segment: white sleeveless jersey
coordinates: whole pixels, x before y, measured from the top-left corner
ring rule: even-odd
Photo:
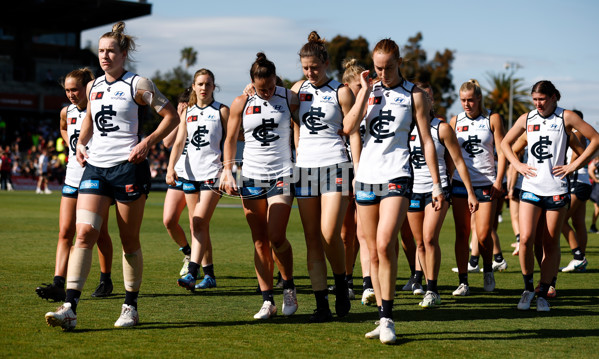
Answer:
[[[107,82],[105,75],[97,78],[94,82],[90,92],[90,96],[93,126],[93,140],[87,161],[94,166],[104,168],[112,167],[128,160],[131,151],[140,141],[138,130],[139,122],[140,105],[135,102],[134,97],[139,76],[126,71],[120,78],[111,83]]]
[[[471,178],[472,186],[486,186],[491,185],[495,182],[496,176],[496,172],[494,154],[494,138],[490,123],[490,110],[486,116],[481,115],[474,119],[469,118],[464,111],[457,116],[455,126],[455,130],[459,144],[461,148],[463,158]],[[453,179],[462,182],[463,181],[456,170],[453,175]]]
[[[433,191],[433,180],[429,168],[426,163],[417,127],[414,127],[410,135],[409,141],[410,147],[410,160],[414,176],[413,183],[413,193],[428,193]],[[434,117],[431,121],[430,133],[434,143],[438,161],[438,165],[441,182],[441,187],[447,187],[449,184],[447,176],[447,168],[445,160],[445,153],[446,149],[439,139],[439,129],[441,121]]]
[[[518,172],[516,171],[517,180],[513,188],[520,189],[522,188],[522,183],[524,176],[523,176]],[[528,149],[527,145],[524,149],[524,151],[521,162],[523,163],[527,163],[528,161]]]
[[[572,182],[578,182],[586,184],[591,184],[590,178],[587,166],[583,166],[576,171],[572,174]],[[568,159],[568,163],[572,162],[572,156],[573,152],[571,147],[568,146],[566,157]],[[583,137],[582,142],[584,148],[586,148],[588,144],[588,140]],[[577,132],[577,130],[573,129],[573,132]]]
[[[242,176],[249,178],[264,180],[288,176],[292,174],[291,129],[291,114],[289,103],[290,91],[282,87],[277,86],[274,94],[269,100],[265,100],[257,95],[250,96],[246,101],[242,116],[242,123],[245,141],[243,156]]]
[[[528,145],[528,159],[527,164],[536,169],[536,177],[523,178],[522,190],[530,192],[540,196],[547,196],[560,195],[569,192],[569,186],[567,178],[562,179],[552,174],[553,167],[567,164],[566,154],[568,145],[568,137],[565,128],[563,116],[564,112],[562,108],[557,107],[551,115],[545,118],[540,115],[536,109],[528,113],[526,122],[526,126]]]
[[[319,167],[332,165],[344,162],[349,160],[343,138],[338,132],[342,129],[344,116],[338,98],[338,89],[344,85],[332,79],[318,88],[306,80],[301,86],[299,92],[300,105],[299,112],[300,129],[297,160],[297,167]]]
[[[72,104],[68,106],[66,115],[68,143],[68,160],[66,168],[66,173],[64,183],[70,186],[78,188],[84,169],[76,160],[76,148],[81,128],[82,122],[86,115],[86,109],[79,110],[76,105]],[[88,146],[91,144],[91,140]]]
[[[413,103],[412,92],[414,87],[412,83],[406,81],[392,89],[384,87],[380,81],[375,84],[368,100],[368,106],[365,118],[365,126],[364,143],[356,176],[356,180],[368,184],[380,184],[399,177],[411,177],[412,175],[409,159],[410,155],[408,139],[413,127]]]
[[[186,112],[187,130],[187,139],[189,143],[187,146],[187,155],[184,161],[185,174],[184,178],[191,181],[204,181],[210,179],[217,178],[222,168],[222,148],[224,140],[224,127],[223,129],[220,113],[220,109],[222,105],[218,102],[213,101],[210,105],[201,108],[196,105],[187,108]]]
[[[185,170],[185,164],[187,155],[187,151],[189,143],[189,139],[187,136],[185,139],[185,143],[181,154],[179,158],[174,167],[175,172],[179,178],[184,178],[188,175],[187,174]]]

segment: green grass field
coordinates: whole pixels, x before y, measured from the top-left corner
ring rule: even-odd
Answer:
[[[496,273],[497,290],[489,294],[482,291],[482,274],[470,274],[471,296],[455,298],[450,295],[457,285],[457,275],[450,270],[455,264],[453,251],[454,231],[451,213],[447,218],[441,235],[442,261],[439,283],[443,305],[440,309],[424,310],[417,305],[421,298],[406,292],[397,292],[394,311],[398,340],[396,346],[384,346],[377,340],[366,340],[363,335],[374,328],[374,321],[378,319],[375,308],[361,305],[359,299],[352,301],[352,311],[346,318],[323,324],[306,324],[315,305],[306,268],[304,239],[297,209],[293,210],[287,233],[293,246],[299,311],[290,318],[279,316],[265,322],[252,319],[263,301],[255,291],[257,284],[253,267],[253,249],[249,230],[241,208],[220,207],[216,211],[211,227],[218,288],[191,294],[176,285],[182,256],[162,225],[163,192],[152,192],[148,200],[142,231],[142,242],[144,257],[144,279],[139,300],[140,325],[132,329],[114,329],[113,325],[119,314],[124,295],[120,248],[113,208],[111,212],[110,228],[115,250],[113,273],[116,294],[103,300],[90,297],[99,278],[97,254],[78,309],[78,322],[76,331],[66,333],[46,326],[44,314],[55,309],[58,304],[39,299],[34,290],[41,282],[49,282],[53,278],[60,194],[37,195],[32,192],[1,192],[0,197],[0,312],[0,357],[171,357],[375,357],[519,357],[599,357],[599,234],[589,234],[589,243],[586,256],[590,264],[586,273],[560,273],[557,285],[558,297],[550,301],[553,309],[548,313],[522,312],[515,309],[523,288],[518,258],[510,255],[513,238],[508,211],[504,209],[504,221],[498,229],[509,268],[506,272]],[[401,288],[408,278],[409,271],[405,257],[400,253],[397,287]],[[361,270],[358,262],[354,275],[357,293],[361,295]],[[562,266],[571,259],[570,251],[562,239]],[[282,289],[275,289],[275,299],[280,312],[282,301]],[[224,199],[220,203],[239,204],[238,200]],[[329,300],[334,309],[334,295]]]

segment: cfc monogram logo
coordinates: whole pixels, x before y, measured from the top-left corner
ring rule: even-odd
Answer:
[[[209,145],[210,142],[206,141],[205,141],[204,137],[209,134],[209,130],[206,129],[206,126],[198,126],[197,130],[195,132],[194,131],[190,144],[196,148],[196,150],[200,150],[202,146],[203,147]]]
[[[396,132],[389,132],[388,125],[395,120],[395,117],[391,115],[392,111],[390,110],[386,111],[380,110],[379,115],[372,120],[369,127],[371,135],[376,138],[375,143],[382,143],[382,140],[394,136]]]
[[[119,126],[116,126],[111,123],[110,122],[113,116],[116,116],[117,112],[112,109],[112,105],[102,105],[101,110],[95,114],[95,119],[94,119],[97,129],[101,132],[101,136],[107,136],[107,133],[119,130]]]
[[[76,147],[78,140],[78,139],[80,132],[79,130],[75,130],[73,134],[73,135],[70,136],[69,141],[69,145],[73,155],[76,155]]]
[[[421,169],[426,163],[422,150],[422,147],[414,147],[411,153],[410,159],[414,169]]]
[[[538,163],[543,163],[544,161],[553,157],[551,153],[548,152],[548,146],[552,144],[552,140],[549,140],[549,136],[540,136],[540,138],[531,148],[531,152],[534,157],[538,160]]]
[[[462,145],[464,149],[469,155],[469,157],[475,157],[476,154],[480,154],[484,151],[478,146],[481,142],[477,135],[473,135],[475,136],[468,136],[468,140],[464,141]]]
[[[325,115],[322,111],[321,107],[311,107],[310,110],[303,115],[302,120],[306,126],[310,130],[309,134],[318,134],[318,131],[323,130],[328,128],[328,125],[324,124],[321,122]]]
[[[270,132],[274,130],[279,125],[274,123],[274,117],[269,119],[262,119],[262,125],[257,126],[252,133],[253,137],[258,141],[261,142],[261,146],[269,146],[271,142],[275,141],[280,138],[277,134]]]

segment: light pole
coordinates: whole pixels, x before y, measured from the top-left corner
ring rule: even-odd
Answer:
[[[513,89],[514,75],[517,70],[518,69],[522,67],[522,66],[515,62],[506,62],[504,66],[506,70],[511,70],[511,73],[509,75],[510,79],[509,96],[509,103],[508,126],[509,126],[508,130],[512,127],[513,117]]]

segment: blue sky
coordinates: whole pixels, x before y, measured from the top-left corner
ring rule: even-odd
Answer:
[[[152,15],[127,21],[127,31],[137,37],[136,68],[140,75],[150,77],[158,70],[164,73],[178,65],[182,48],[191,46],[198,51],[198,64],[190,72],[205,66],[213,71],[221,90],[214,97],[228,106],[249,80],[248,70],[257,52],[262,51],[276,63],[278,74],[292,80],[302,76],[297,51],[305,43],[310,30],[316,30],[323,38],[330,39],[339,34],[351,37],[364,36],[372,47],[382,38],[391,37],[402,47],[407,39],[420,31],[423,35],[422,46],[431,58],[435,51],[452,50],[456,53],[452,73],[456,89],[465,81],[475,77],[485,88],[488,72],[502,72],[506,62],[514,62],[522,66],[516,73],[528,88],[541,79],[551,80],[562,93],[561,107],[582,110],[588,122],[599,128],[599,73],[597,66],[599,55],[599,2],[589,0],[553,1],[524,1],[506,0],[493,2],[483,1],[381,1],[377,3],[350,0],[313,2],[287,1],[246,1],[148,0],[153,5]],[[86,31],[82,35],[82,46],[91,41],[95,46],[100,35],[111,29],[108,25]],[[457,100],[449,114],[456,114],[462,110]]]

